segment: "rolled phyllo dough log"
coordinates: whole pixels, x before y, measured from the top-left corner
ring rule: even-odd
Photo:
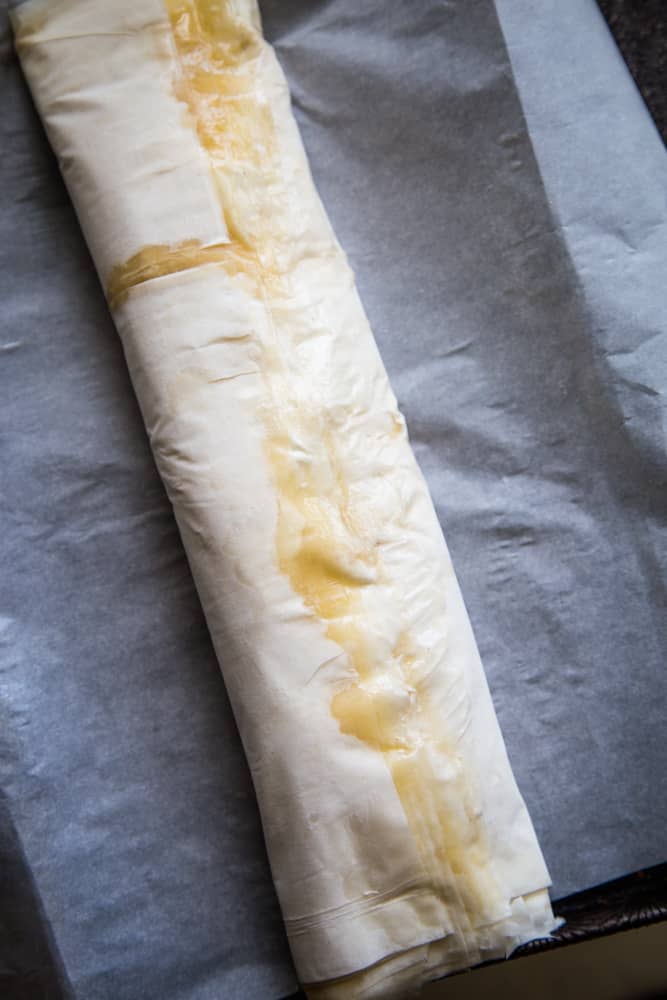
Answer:
[[[468,620],[438,521],[343,253],[316,193],[291,109],[287,84],[271,47],[264,42],[255,0],[29,0],[13,13],[18,53],[77,211],[116,322],[159,470],[169,494],[223,671],[256,788],[272,871],[299,977],[314,997],[403,997],[429,979],[500,955],[555,927],[546,887],[550,880],[526,809],[514,781]]]

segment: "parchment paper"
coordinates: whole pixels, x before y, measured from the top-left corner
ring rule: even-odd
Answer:
[[[534,820],[559,896],[665,859],[665,553],[664,344],[665,155],[593,3],[515,1],[264,3],[265,28],[285,68],[317,185],[358,277],[360,291],[436,502],[475,629],[515,772]],[[91,998],[280,997],[294,985],[245,763],[170,511],[150,456],[115,332],[58,173],[23,85],[3,23],[0,251],[2,454],[0,765],[2,792],[62,976],[73,996]]]

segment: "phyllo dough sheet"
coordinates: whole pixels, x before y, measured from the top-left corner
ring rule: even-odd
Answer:
[[[549,933],[555,925],[546,888],[550,880],[528,815],[515,783],[447,548],[346,261],[314,188],[280,66],[263,36],[254,0],[27,0],[13,12],[18,53],[77,211],[116,322],[157,464],[173,506],[229,692],[256,788],[270,862],[298,974],[314,997],[403,996],[438,975],[511,952],[518,944]]]

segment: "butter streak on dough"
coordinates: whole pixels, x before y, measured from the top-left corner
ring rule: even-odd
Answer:
[[[174,414],[195,406],[212,387],[244,377],[252,380],[238,404],[253,406],[275,499],[273,559],[301,604],[310,627],[322,630],[330,648],[306,683],[325,674],[329,711],[342,739],[378,757],[389,772],[406,824],[405,852],[415,851],[411,878],[376,890],[352,857],[345,887],[349,903],[336,907],[340,914],[295,913],[293,889],[283,889],[266,812],[267,843],[295,957],[303,979],[331,979],[311,991],[317,997],[401,995],[424,980],[505,952],[524,940],[550,931],[554,924],[544,886],[549,881],[525,810],[511,779],[465,615],[451,573],[440,532],[408,445],[403,421],[385,379],[343,255],[316,198],[286,101],[283,79],[261,35],[254,3],[229,0],[166,0],[173,47],[171,87],[208,160],[224,226],[221,238],[208,242],[189,235],[177,242],[143,245],[103,275],[142,401],[137,349],[124,330],[141,325],[133,316],[134,300],[195,274],[233,290],[241,311],[248,300],[246,329],[236,339],[249,342],[246,364],[231,372],[191,365],[170,378],[166,394]],[[327,929],[328,922],[356,913],[350,936],[382,917],[381,906],[401,897],[416,899],[407,916],[422,929],[405,936],[391,916],[364,959],[351,957]],[[174,457],[150,434],[187,543],[183,506],[203,501],[173,474]],[[498,770],[491,775],[476,767],[474,742],[491,718],[490,753],[500,744]],[[505,783],[512,824],[494,823],[485,783]],[[332,315],[336,294],[351,297],[349,330]],[[196,477],[196,455],[172,441],[178,462]],[[531,859],[514,884],[507,874],[523,849]],[[328,936],[334,959],[307,960],[307,948],[326,948]],[[494,842],[497,835],[517,838],[516,852]],[[320,922],[321,945],[307,935]],[[337,385],[347,353],[351,369]],[[373,813],[373,786],[363,807]],[[207,585],[198,580],[206,608]],[[218,492],[225,497],[224,469]],[[361,336],[368,356],[355,343]]]

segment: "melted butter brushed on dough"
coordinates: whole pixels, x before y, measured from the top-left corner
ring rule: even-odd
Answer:
[[[242,245],[231,243],[221,243],[205,246],[199,241],[190,239],[171,246],[167,244],[145,246],[126,261],[113,267],[107,283],[106,292],[110,306],[114,308],[125,300],[131,288],[146,281],[198,267],[216,263],[223,264],[228,274],[244,273],[255,275],[255,259]]]
[[[219,265],[228,277],[250,279],[271,320],[272,340],[261,344],[265,399],[261,415],[266,429],[266,449],[278,497],[276,553],[280,569],[348,661],[350,672],[333,698],[331,709],[341,731],[384,755],[424,868],[424,884],[447,905],[466,962],[479,960],[474,927],[503,908],[502,894],[490,867],[474,791],[457,753],[442,735],[443,720],[434,718],[427,693],[434,652],[404,629],[388,651],[371,638],[366,592],[374,587],[391,588],[392,580],[382,557],[381,535],[363,489],[353,489],[340,457],[337,436],[346,430],[333,420],[291,367],[292,333],[280,310],[289,309],[291,265],[299,259],[289,227],[282,229],[280,211],[257,187],[250,203],[245,169],[260,171],[264,186],[280,193],[280,177],[271,109],[255,87],[255,67],[265,48],[259,33],[235,15],[230,0],[166,0],[179,67],[174,91],[186,105],[203,147],[209,155],[231,241],[206,247],[191,239],[177,244],[145,247],[113,270],[106,290],[111,305],[118,304],[135,284],[199,266]],[[390,438],[405,433],[402,418],[395,411],[387,416],[386,435]]]

